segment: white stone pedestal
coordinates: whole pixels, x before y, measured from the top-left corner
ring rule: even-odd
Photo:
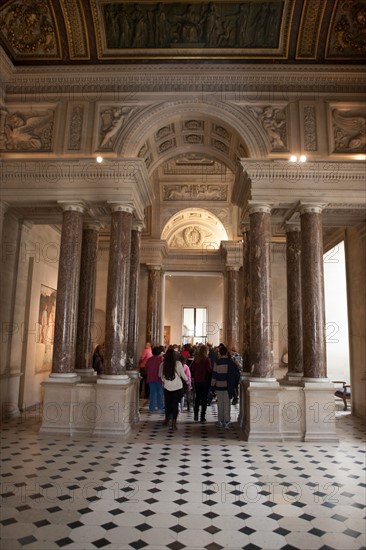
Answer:
[[[244,418],[244,435],[246,440],[251,441],[282,441],[282,437],[280,431],[280,419],[279,410],[280,406],[279,399],[279,384],[275,378],[249,378],[248,382],[244,382],[246,389],[244,398],[246,402]]]
[[[317,441],[338,442],[335,424],[335,410],[334,385],[329,379],[309,378],[304,378],[303,381],[305,401],[305,418],[306,420],[304,440],[311,442]]]
[[[76,384],[80,381],[80,377],[73,373],[67,374],[61,374],[51,373],[49,378],[42,383],[44,390],[43,408],[42,417],[42,424],[40,430],[41,433],[59,433],[70,434],[73,403],[74,398],[73,393]]]
[[[134,399],[131,403],[131,416],[133,420],[133,423],[137,423],[140,421],[139,406],[140,381],[139,371],[135,370],[130,370],[126,373],[130,376],[131,381],[134,385],[134,389],[133,391],[134,395]]]
[[[130,432],[133,421],[131,414],[131,404],[135,398],[134,393],[135,386],[128,375],[101,375],[96,384],[96,405],[97,415],[93,435],[100,436],[124,437]]]

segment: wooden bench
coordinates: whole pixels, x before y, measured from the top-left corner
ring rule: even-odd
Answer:
[[[344,409],[346,412],[347,408],[347,401],[351,401],[351,386],[344,381],[338,380],[332,382],[335,384],[335,396],[343,400],[344,405]]]

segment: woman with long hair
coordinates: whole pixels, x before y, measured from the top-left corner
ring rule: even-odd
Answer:
[[[176,431],[177,427],[178,406],[183,393],[183,387],[182,378],[188,383],[188,379],[184,371],[182,364],[178,359],[179,355],[173,348],[170,348],[166,351],[163,363],[160,366],[160,377],[163,383],[164,390],[165,410],[165,419],[163,423],[164,426],[168,426],[170,418],[172,418],[172,426]]]
[[[208,356],[208,348],[206,345],[202,344],[196,352],[191,367],[191,371],[194,382],[195,393],[194,410],[194,420],[198,421],[199,408],[201,407],[201,411],[200,422],[206,422],[206,414],[208,394],[211,382],[212,368],[211,362]]]

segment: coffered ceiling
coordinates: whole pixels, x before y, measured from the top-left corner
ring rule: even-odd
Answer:
[[[15,65],[40,64],[105,64],[154,60],[242,60],[246,62],[313,63],[358,63],[366,57],[366,0],[272,0],[209,2],[198,1],[191,4],[183,2],[128,2],[117,0],[4,0],[0,4],[0,42]]]

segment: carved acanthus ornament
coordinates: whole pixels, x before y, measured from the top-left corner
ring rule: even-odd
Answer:
[[[69,136],[68,149],[72,151],[76,151],[80,150],[81,142],[82,131],[84,112],[84,107],[81,105],[75,105],[72,110],[70,123]]]
[[[318,147],[317,144],[317,135],[316,116],[315,105],[304,105],[303,116],[304,141],[306,151],[316,151]]]

